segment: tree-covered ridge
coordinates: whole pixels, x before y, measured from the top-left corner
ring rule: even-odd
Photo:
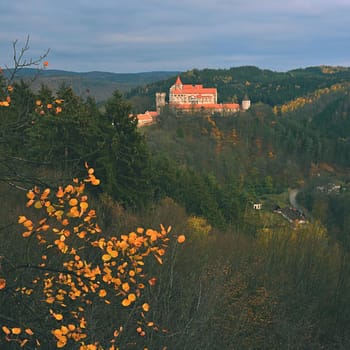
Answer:
[[[227,102],[231,101],[240,102],[245,95],[247,94],[253,103],[262,102],[272,106],[277,105],[281,105],[289,101],[306,95],[319,89],[326,88],[338,83],[348,82],[350,79],[350,68],[339,68],[335,67],[331,69],[323,66],[292,70],[287,72],[276,72],[251,66],[244,66],[227,69],[206,69],[200,70],[196,69],[182,73],[181,78],[184,84],[202,84],[208,87],[216,87],[218,90],[218,97],[220,102]],[[156,92],[163,91],[168,93],[170,86],[175,82],[176,76],[166,80],[146,85],[132,90],[128,95],[131,100],[138,101],[142,98],[145,106],[148,102],[148,108],[154,105],[154,97]]]

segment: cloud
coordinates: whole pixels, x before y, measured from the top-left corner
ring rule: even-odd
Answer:
[[[51,47],[50,67],[61,68],[78,71],[86,70],[135,71],[166,69],[173,70],[184,70],[199,67],[213,66],[224,68],[233,64],[241,65],[246,64],[283,68],[288,68],[294,63],[301,66],[323,63],[347,62],[350,55],[348,21],[350,13],[350,2],[346,0],[335,0],[331,2],[323,0],[291,0],[287,1],[273,0],[216,0],[179,0],[175,1],[163,0],[130,0],[126,1],[104,0],[63,0],[54,3],[42,0],[18,0],[0,4],[0,21],[2,30],[0,34],[0,65],[9,64],[11,57],[11,42],[16,39],[24,40],[27,34],[31,34],[31,54],[36,56],[46,49]]]

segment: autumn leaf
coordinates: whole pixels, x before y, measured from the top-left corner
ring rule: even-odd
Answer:
[[[178,235],[177,242],[181,244],[181,243],[185,242],[186,239],[185,235],[180,235],[179,237]]]
[[[144,303],[142,306],[142,309],[146,312],[148,312],[150,308],[149,304],[148,303]]]
[[[105,262],[109,261],[109,259],[110,261],[112,257],[110,256],[112,255],[107,254],[105,254],[102,256],[102,260]]]
[[[101,289],[99,292],[99,295],[101,298],[106,296],[107,294],[106,290],[105,289]]]
[[[11,329],[12,333],[12,334],[17,335],[21,333],[21,328],[16,327]]]
[[[126,299],[123,299],[122,304],[125,308],[126,307],[130,305],[131,303],[131,302],[128,298],[124,298]]]
[[[25,329],[25,333],[27,333],[29,335],[34,335],[34,333],[30,328],[26,328],[28,329]]]
[[[56,320],[61,321],[63,319],[63,315],[61,314],[55,314],[54,312],[53,316]]]
[[[5,334],[9,335],[11,332],[9,328],[5,326],[2,326],[2,329]]]

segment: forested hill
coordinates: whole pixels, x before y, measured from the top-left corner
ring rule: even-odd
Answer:
[[[209,69],[199,70],[195,69],[181,74],[182,83],[193,84],[202,84],[207,87],[216,87],[218,90],[218,96],[219,102],[240,101],[246,93],[253,103],[262,102],[272,106],[282,104],[286,102],[313,92],[316,90],[331,86],[335,84],[350,81],[350,68],[342,67],[331,67],[327,66],[311,67],[303,69],[297,69],[286,72],[276,72],[251,66],[244,66],[227,69]],[[154,106],[154,94],[159,91],[169,92],[169,87],[176,81],[174,76],[166,80],[152,83],[142,87],[138,87],[130,91],[127,96],[138,105],[141,101],[144,107],[150,108]]]
[[[157,81],[166,79],[177,74],[179,72],[166,72],[162,71],[131,73],[117,73],[93,71],[91,72],[77,72],[58,70],[43,70],[39,71],[36,69],[27,68],[19,70],[16,75],[16,79],[22,79],[30,83],[31,86],[36,92],[42,84],[48,87],[53,91],[57,91],[62,84],[72,87],[75,93],[81,97],[85,98],[89,96],[94,97],[97,102],[105,101],[110,98],[115,90],[125,92],[138,86],[142,86]],[[11,73],[11,70],[3,73]]]

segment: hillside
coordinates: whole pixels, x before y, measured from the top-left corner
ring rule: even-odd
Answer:
[[[316,89],[274,105],[255,101],[249,110],[223,116],[202,112],[180,115],[164,107],[157,123],[145,128],[138,128],[136,118],[130,118],[131,106],[117,90],[101,109],[93,99],[80,99],[70,87],[62,87],[55,92],[43,88],[36,93],[23,83],[8,86],[0,73],[0,191],[2,196],[0,238],[0,349],[45,349],[62,348],[95,350],[99,346],[110,349],[190,349],[194,350],[309,349],[349,349],[350,303],[350,237],[349,233],[350,181],[350,89],[348,81],[340,76],[329,82],[317,68],[293,73],[320,77]],[[271,73],[258,70],[262,85],[266,75],[270,79]],[[148,97],[135,95],[132,100],[143,104]],[[291,206],[308,209],[307,217],[295,209]],[[330,74],[337,74],[339,68],[328,68]]]
[[[166,193],[185,205],[190,212],[207,217],[214,224],[235,222],[247,225],[244,219],[244,209],[256,201],[265,203],[270,211],[277,205],[276,196],[287,192],[291,188],[302,188],[300,199],[314,218],[324,223],[331,234],[350,248],[350,240],[345,230],[348,222],[344,210],[350,203],[347,187],[350,181],[350,137],[350,86],[345,82],[331,87],[317,90],[309,94],[307,98],[299,98],[284,104],[279,112],[267,104],[255,103],[248,112],[242,112],[228,116],[210,116],[205,113],[188,116],[178,116],[170,111],[166,111],[160,116],[157,124],[143,130],[148,145],[155,155],[161,155],[169,159],[168,168],[174,170],[174,164],[192,173],[192,181],[197,181],[197,191],[191,192],[186,186],[186,174],[177,173],[178,180],[173,179],[173,187],[177,187],[177,192]],[[333,198],[331,202],[326,193],[315,193],[316,187],[326,185],[330,188],[341,185],[343,189],[341,193],[332,193]],[[202,196],[216,203],[211,209],[201,206]],[[235,204],[231,203],[234,197]]]
[[[97,102],[105,101],[112,96],[113,92],[117,89],[122,92],[126,92],[138,86],[142,86],[157,81],[166,79],[177,74],[179,72],[164,72],[160,71],[152,72],[130,73],[121,73],[99,72],[97,71],[80,73],[68,71],[56,70],[43,70],[39,72],[35,69],[21,69],[16,76],[17,80],[21,79],[31,83],[32,88],[37,91],[43,83],[53,91],[56,91],[63,84],[72,87],[76,94],[84,98],[91,96],[95,98]]]
[[[271,106],[278,105],[313,92],[318,89],[329,87],[337,83],[350,82],[350,68],[340,67],[328,67],[324,66],[301,69],[297,69],[286,72],[276,72],[251,66],[243,66],[226,69],[209,69],[199,70],[195,69],[181,74],[181,78],[184,84],[202,84],[207,87],[216,87],[218,90],[218,96],[219,102],[240,102],[246,93],[253,103],[261,102]],[[169,92],[169,87],[175,82],[174,77],[169,77],[167,80],[155,82],[133,89],[127,94],[128,98],[137,103],[142,98],[144,104],[148,103],[148,108],[154,108],[154,94],[159,91]]]

